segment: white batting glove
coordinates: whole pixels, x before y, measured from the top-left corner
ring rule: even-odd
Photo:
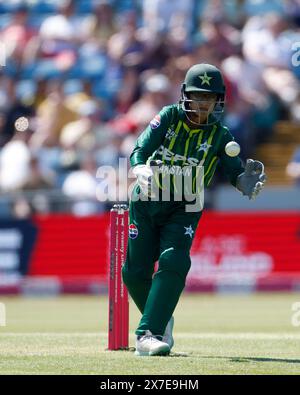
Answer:
[[[151,197],[151,189],[153,176],[153,172],[150,166],[142,164],[140,165],[136,165],[133,169],[133,173],[137,178],[138,185],[139,185],[143,194],[149,197]]]

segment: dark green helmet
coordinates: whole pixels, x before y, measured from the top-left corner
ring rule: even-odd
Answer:
[[[213,65],[207,64],[196,64],[190,68],[186,74],[184,84],[185,92],[199,91],[216,93],[221,95],[225,95],[225,87],[222,75],[219,69]]]
[[[192,110],[190,104],[191,103],[195,103],[198,102],[189,98],[189,93],[192,92],[215,93],[217,96],[216,104],[212,113],[213,117],[209,117],[210,113],[207,113],[206,124],[216,123],[221,117],[224,111],[225,89],[224,81],[220,70],[213,65],[202,63],[204,64],[197,64],[193,66],[187,71],[184,82],[182,86],[180,103],[189,120],[191,120],[187,114],[192,112],[197,113],[197,110]],[[198,113],[200,114],[200,103]],[[192,121],[194,123],[198,123],[193,121]]]

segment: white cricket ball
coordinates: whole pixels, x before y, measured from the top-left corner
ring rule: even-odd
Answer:
[[[233,141],[230,141],[232,142],[227,143],[225,147],[225,151],[228,156],[233,157],[238,156],[240,152],[240,146],[237,142]]]
[[[15,122],[15,129],[19,132],[23,132],[27,130],[29,126],[29,122],[27,118],[22,116],[23,117],[19,117]]]

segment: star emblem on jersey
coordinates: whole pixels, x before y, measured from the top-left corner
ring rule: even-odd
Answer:
[[[206,84],[210,86],[210,81],[212,78],[213,77],[209,77],[206,72],[205,72],[203,76],[199,76],[199,77],[202,81],[201,85],[202,85]]]
[[[199,146],[198,151],[201,152],[199,151],[204,151],[204,152],[208,151],[209,148],[213,146],[209,144],[208,143],[207,141],[203,143]]]
[[[188,227],[183,227],[185,228],[185,232],[184,235],[189,235],[191,239],[192,237],[194,232],[191,225]]]

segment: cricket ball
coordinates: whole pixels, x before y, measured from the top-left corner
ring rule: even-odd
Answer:
[[[29,126],[29,122],[27,118],[22,116],[23,117],[19,117],[15,122],[15,129],[19,132],[23,132],[27,130]]]
[[[235,157],[235,156],[239,155],[240,151],[240,146],[237,142],[233,141],[232,141],[228,143],[227,143],[225,147],[225,151],[227,155],[231,157]]]

